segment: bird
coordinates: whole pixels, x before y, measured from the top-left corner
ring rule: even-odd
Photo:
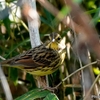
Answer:
[[[1,66],[6,67],[11,67],[20,69],[24,71],[33,75],[42,76],[48,75],[51,74],[56,71],[63,62],[65,57],[65,40],[63,44],[61,37],[58,33],[54,33],[54,32],[50,34],[49,33],[49,37],[50,41],[46,44],[46,43],[40,45],[25,52],[9,59],[7,60],[5,60],[1,62]]]

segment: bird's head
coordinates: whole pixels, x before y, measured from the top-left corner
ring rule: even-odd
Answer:
[[[56,50],[63,50],[65,47],[65,41],[66,41],[65,37],[61,38],[61,36],[57,33],[51,33],[50,35],[49,33],[50,43],[49,42],[48,47],[53,49]]]

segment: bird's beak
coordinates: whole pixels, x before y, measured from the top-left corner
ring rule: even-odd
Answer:
[[[55,39],[53,39],[52,42],[55,42]]]

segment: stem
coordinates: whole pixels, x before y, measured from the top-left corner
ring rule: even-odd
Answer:
[[[32,47],[33,48],[41,44],[40,40],[39,31],[38,22],[39,18],[37,16],[34,20],[33,18],[33,21],[32,21],[28,19],[28,23],[30,34],[31,45]],[[36,0],[28,0],[29,5],[37,12],[36,9]]]
[[[3,88],[6,98],[6,100],[13,100],[13,99],[9,86],[6,78],[2,70],[1,65],[0,63],[0,76],[1,84]]]

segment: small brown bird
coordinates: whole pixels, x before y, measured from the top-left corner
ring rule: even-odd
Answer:
[[[47,45],[43,44],[34,48],[31,49],[26,52],[12,58],[1,62],[2,66],[7,67],[12,67],[20,69],[25,71],[31,74],[41,76],[47,75],[52,73],[56,71],[63,62],[65,57],[65,38],[62,42],[62,40],[59,34],[55,33],[51,33],[53,34],[50,34],[50,41]]]

